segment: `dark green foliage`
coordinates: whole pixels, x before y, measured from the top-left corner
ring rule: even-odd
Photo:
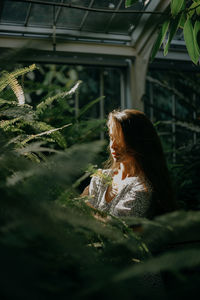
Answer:
[[[200,142],[194,145],[189,144],[184,150],[183,148],[180,154],[179,152],[179,164],[174,166],[172,164],[172,172],[174,179],[174,186],[176,189],[177,198],[181,207],[187,210],[200,210]]]
[[[160,271],[165,275],[175,276],[176,288],[168,292],[175,297],[183,296],[179,288],[186,280],[188,290],[191,294],[193,286],[193,282],[198,283],[198,277],[195,270],[200,265],[197,244],[190,244],[174,250],[170,244],[185,241],[191,241],[199,239],[199,225],[200,216],[199,212],[177,212],[159,217],[152,221],[139,218],[125,218],[121,220],[110,216],[107,222],[93,219],[93,209],[89,208],[81,198],[71,198],[66,196],[61,203],[60,198],[64,190],[69,190],[74,178],[87,163],[91,159],[91,155],[98,150],[100,145],[82,145],[56,154],[45,162],[39,164],[32,162],[21,156],[7,142],[1,135],[1,153],[0,158],[1,166],[1,183],[0,187],[1,197],[0,221],[1,225],[0,243],[1,261],[1,296],[5,299],[61,299],[67,297],[71,299],[92,299],[100,296],[106,299],[114,299],[119,296],[125,299],[161,299],[152,286],[148,281],[148,273],[156,273]],[[166,286],[171,283],[169,279],[165,282]],[[106,214],[100,213],[102,218],[106,218]],[[197,285],[193,291],[197,292]],[[187,272],[191,273],[189,277]]]
[[[114,251],[108,248],[116,241],[119,248],[125,249],[130,256],[134,252],[143,256],[143,251],[138,251],[135,243],[140,243],[133,234],[129,237],[134,240],[131,253],[126,248],[126,238],[121,230],[126,227],[122,224],[118,229],[115,224],[106,227],[95,220],[91,215],[91,209],[82,201],[74,199],[73,201],[66,199],[64,206],[55,201],[63,190],[70,187],[74,178],[87,163],[93,153],[97,151],[99,145],[85,145],[73,147],[66,151],[56,154],[44,163],[37,164],[29,161],[7,146],[7,141],[3,142],[1,135],[2,150],[1,155],[1,212],[0,216],[1,230],[1,255],[3,259],[1,271],[4,278],[9,277],[9,281],[4,282],[1,288],[7,298],[33,299],[47,296],[51,298],[69,295],[72,299],[84,297],[97,293],[101,287],[105,288],[108,283],[103,281],[106,274],[113,273],[116,268],[113,264],[104,265],[106,259],[102,253],[103,249],[99,251],[94,243],[108,244],[106,251]],[[97,269],[101,270],[100,274],[96,274]],[[92,283],[88,287],[87,282]],[[11,284],[12,289],[8,289]]]
[[[171,5],[171,12],[167,17],[167,22],[166,20],[166,16],[161,19],[162,24],[156,41],[152,53],[151,58],[153,60],[162,43],[163,43],[164,55],[167,55],[170,44],[173,38],[177,31],[183,29],[184,37],[185,42],[188,53],[193,63],[197,64],[199,60],[199,54],[200,56],[199,49],[198,35],[200,29],[198,23],[200,12],[200,2],[193,0],[194,1],[178,0],[171,0],[170,7]],[[166,22],[170,23],[169,24],[168,31],[168,38],[167,43],[165,40],[167,27],[166,29]]]
[[[125,0],[125,7],[127,8],[131,6],[136,2],[138,2],[138,0]]]
[[[64,92],[55,96],[49,97],[46,101],[42,101],[35,110],[31,105],[25,104],[25,96],[22,87],[17,80],[18,76],[20,76],[35,69],[37,67],[34,65],[26,68],[19,69],[10,73],[6,72],[2,72],[2,75],[0,83],[0,115],[1,117],[0,126],[9,138],[10,137],[15,138],[16,147],[21,148],[25,146],[28,143],[33,140],[38,139],[44,143],[49,143],[53,142],[57,144],[60,148],[66,148],[66,141],[59,131],[60,130],[70,125],[71,124],[66,124],[59,128],[55,128],[42,120],[40,118],[41,111],[45,109],[49,104],[60,97],[63,98],[71,94],[75,91],[72,88],[70,91]],[[10,87],[12,89],[13,93],[8,97],[7,91]],[[31,158],[34,158],[33,154]],[[29,156],[31,155],[29,152]]]
[[[0,295],[2,299],[73,299],[131,299],[165,299],[165,294],[161,284],[157,289],[150,283],[149,278],[153,277],[159,284],[161,280],[160,271],[167,291],[167,298],[183,299],[198,292],[199,286],[199,276],[198,271],[200,266],[199,255],[199,232],[200,216],[199,211],[179,211],[158,217],[154,221],[140,218],[129,218],[119,219],[88,207],[85,202],[86,198],[80,197],[76,189],[80,181],[78,179],[88,167],[88,174],[94,169],[87,164],[96,162],[96,155],[102,148],[102,142],[84,143],[77,143],[81,132],[77,128],[82,124],[75,122],[69,128],[72,134],[77,133],[76,137],[68,136],[68,141],[72,138],[71,147],[64,149],[55,149],[46,134],[43,140],[30,140],[22,145],[21,136],[31,137],[33,128],[43,124],[48,128],[49,124],[43,120],[35,118],[36,109],[26,105],[20,106],[6,102],[1,107],[1,114],[4,122],[0,134],[0,193],[1,197],[0,218],[0,254],[1,270]],[[34,160],[26,159],[25,153],[45,155],[44,159]],[[93,129],[93,124],[87,123],[88,127],[83,133]],[[17,142],[23,146],[16,147]]]

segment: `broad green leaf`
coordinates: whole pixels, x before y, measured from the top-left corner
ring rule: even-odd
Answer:
[[[196,9],[197,16],[198,15],[200,15],[200,1],[198,1],[197,5],[198,3],[198,5]]]
[[[181,15],[177,15],[174,19],[171,20],[169,30],[169,34],[168,39],[166,45],[164,49],[164,56],[166,56],[167,55],[170,44],[179,26],[181,18]]]
[[[184,6],[185,4],[185,0],[171,0],[171,12],[173,16],[177,15],[181,10]]]
[[[125,8],[127,8],[131,6],[135,3],[139,1],[137,0],[126,0],[125,3]]]
[[[193,16],[195,12],[199,15],[200,13],[200,1],[199,0],[196,2],[192,3],[192,4],[188,9],[188,13],[189,17],[192,17]]]
[[[161,46],[162,43],[166,35],[169,25],[169,20],[166,20],[163,24],[161,28],[156,41],[153,47],[151,57],[151,61],[153,60],[156,54]]]
[[[182,13],[179,25],[179,27],[183,29],[186,21],[186,14],[184,13]]]
[[[198,51],[196,48],[194,40],[193,26],[192,25],[191,20],[189,17],[186,22],[183,30],[184,36],[184,38],[189,55],[192,61],[196,64],[197,64],[199,56]]]
[[[115,274],[114,280],[117,282],[122,280],[126,280],[129,278],[133,278],[134,276],[143,275],[147,273],[154,273],[162,271],[176,271],[190,268],[194,268],[194,267],[199,265],[200,263],[199,249],[186,249],[182,250],[183,249],[175,251],[167,252],[167,251],[159,256],[150,259],[145,261],[144,263],[128,267],[123,270]]]
[[[195,23],[194,28],[194,32],[193,30],[194,36],[194,42],[196,47],[196,51],[197,49],[199,56],[200,54],[200,50],[198,40],[198,36],[200,33],[200,22],[198,19]]]

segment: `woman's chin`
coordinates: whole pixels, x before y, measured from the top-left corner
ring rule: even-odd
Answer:
[[[114,163],[115,162],[121,162],[121,157],[119,156],[113,156]]]

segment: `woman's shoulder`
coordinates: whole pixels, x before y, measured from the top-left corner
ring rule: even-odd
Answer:
[[[138,176],[133,176],[135,177],[128,177],[127,179],[127,183],[130,187],[130,188],[135,190],[133,191],[143,191],[147,192],[151,194],[152,193],[152,189],[151,185],[148,180],[144,179],[142,179]]]

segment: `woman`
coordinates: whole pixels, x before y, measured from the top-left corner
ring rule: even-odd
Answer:
[[[150,120],[140,111],[129,109],[121,111],[114,111],[109,114],[108,121],[108,125],[110,140],[110,155],[111,153],[109,168],[104,170],[99,170],[98,174],[93,176],[89,186],[84,191],[82,195],[89,194],[88,204],[100,210],[108,212],[113,215],[118,216],[132,216],[152,218],[157,215],[169,212],[175,209],[175,205],[167,167],[160,140]],[[105,177],[112,178],[110,185]]]

